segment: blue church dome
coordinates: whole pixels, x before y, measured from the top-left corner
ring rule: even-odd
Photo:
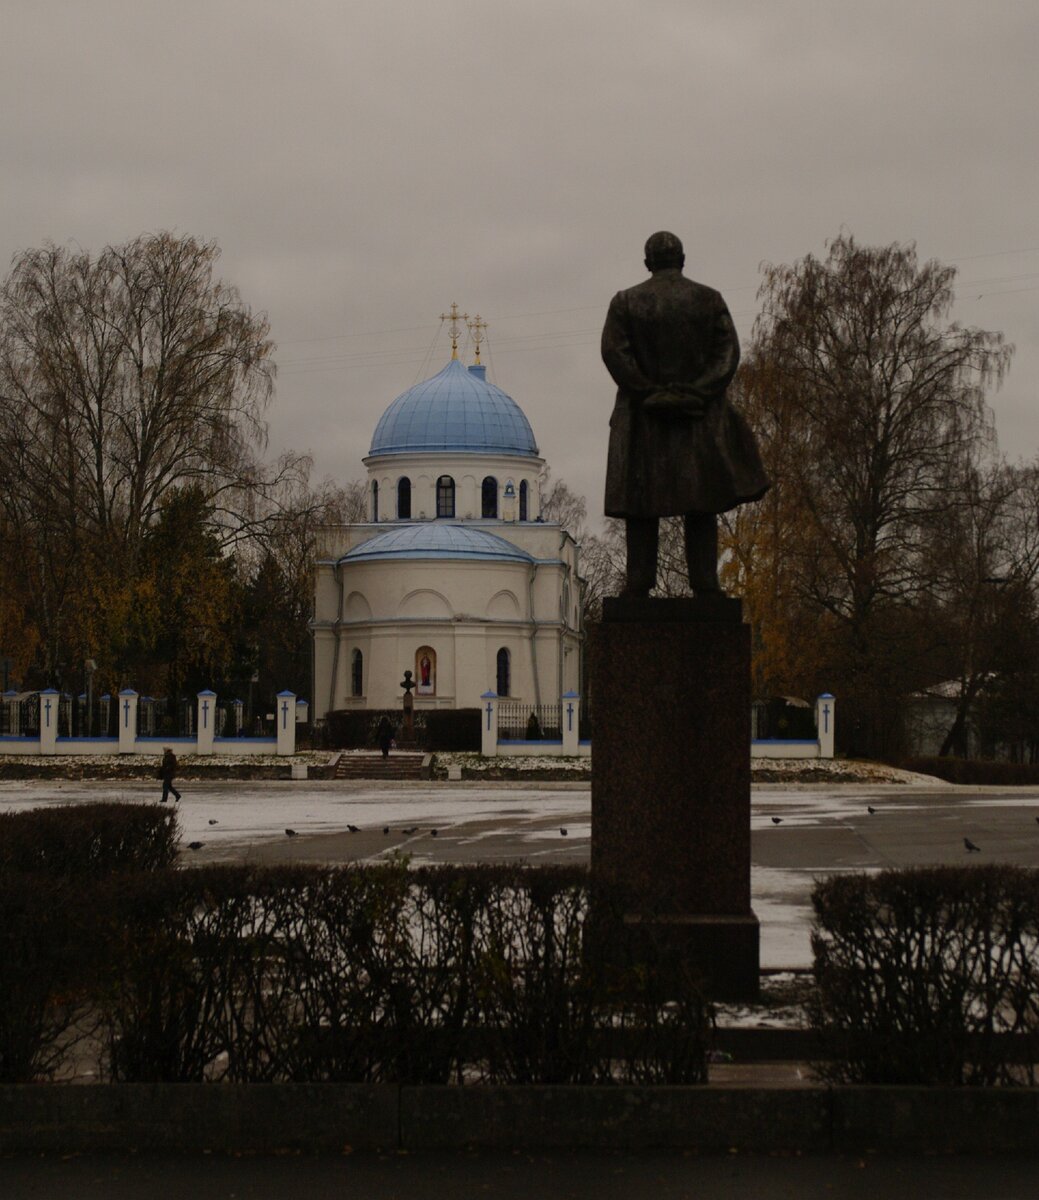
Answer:
[[[452,359],[439,373],[411,388],[396,399],[384,413],[376,427],[369,452],[371,456],[420,451],[445,451],[500,454],[518,456],[537,456],[538,450],[530,424],[518,405],[503,391],[486,380],[484,366],[465,367],[458,359]]]
[[[400,527],[375,536],[349,550],[341,561],[350,563],[396,559],[472,559],[506,561],[529,563],[533,561],[531,556],[503,538],[476,528],[457,525],[426,523]]]

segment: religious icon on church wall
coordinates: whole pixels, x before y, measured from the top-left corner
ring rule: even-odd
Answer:
[[[430,646],[422,646],[416,652],[416,678],[417,682],[416,691],[417,695],[436,695],[436,653]]]

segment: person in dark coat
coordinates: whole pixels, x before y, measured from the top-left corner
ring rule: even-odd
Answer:
[[[159,772],[163,785],[161,802],[166,803],[171,790],[177,802],[181,801],[181,794],[174,786],[173,782],[178,766],[177,758],[171,748],[165,746]]]
[[[385,714],[380,720],[377,730],[377,735],[376,739],[384,758],[387,758],[394,735],[394,731],[392,726]]]
[[[683,276],[684,252],[678,237],[661,231],[646,241],[645,264],[652,278],[617,294],[610,304],[602,338],[602,359],[619,389],[610,423],[605,514],[626,519],[627,575],[623,596],[646,596],[656,583],[659,518],[683,515],[689,583],[696,594],[717,593],[717,514],[762,497],[769,485],[751,429],[726,400],[726,389],[739,363],[739,342],[727,306],[718,292]]]

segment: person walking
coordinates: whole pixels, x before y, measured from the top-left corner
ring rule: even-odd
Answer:
[[[174,787],[173,780],[177,771],[178,764],[176,756],[170,747],[165,747],[159,771],[159,775],[163,783],[161,802],[165,804],[171,791],[178,803],[181,799],[181,793]]]
[[[390,748],[394,735],[394,730],[388,718],[384,715],[381,719],[378,726],[376,740],[380,748],[384,758],[388,758]]]

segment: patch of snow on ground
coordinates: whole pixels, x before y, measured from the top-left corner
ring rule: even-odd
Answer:
[[[96,766],[156,769],[162,757],[162,743],[156,743],[157,748],[154,753],[142,754],[38,755],[0,755],[0,763],[17,766],[82,768],[87,765]],[[328,751],[300,751],[292,755],[279,756],[273,754],[236,756],[222,753],[210,755],[177,754],[178,771],[182,772],[199,766],[244,767],[289,765],[293,764],[326,765],[332,757]]]

